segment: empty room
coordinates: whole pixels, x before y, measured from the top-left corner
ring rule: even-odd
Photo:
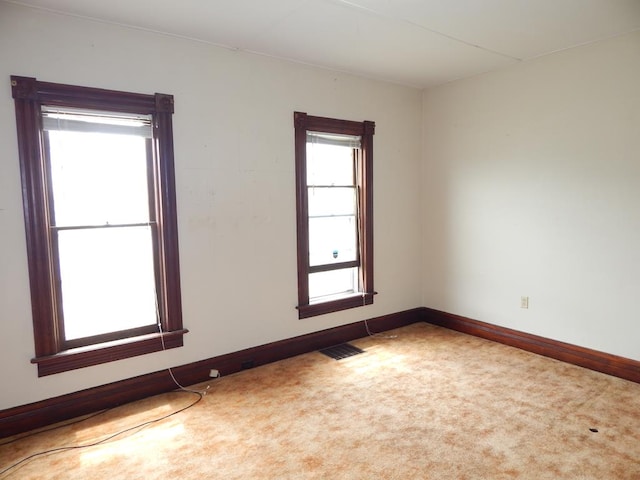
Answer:
[[[640,296],[640,0],[128,0],[0,0],[0,479],[640,479],[640,316],[634,306]]]

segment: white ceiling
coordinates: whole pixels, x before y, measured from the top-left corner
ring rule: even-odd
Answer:
[[[108,0],[6,0],[13,3],[191,38],[230,48],[262,54],[417,87],[427,87],[488,71],[521,61],[640,29],[640,0]]]

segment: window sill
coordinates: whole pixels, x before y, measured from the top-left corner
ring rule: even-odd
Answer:
[[[373,304],[373,297],[375,293],[369,293],[365,294],[357,293],[358,294],[351,295],[336,299],[321,302],[298,306],[299,318],[300,319],[326,314],[357,307]]]
[[[53,355],[34,358],[30,362],[38,365],[38,376],[40,377],[123,359],[163,350],[163,345],[160,332],[136,337],[66,350]],[[185,329],[164,333],[164,350],[183,346],[183,336],[189,331]]]

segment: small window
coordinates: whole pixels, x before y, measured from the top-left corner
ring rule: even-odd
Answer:
[[[166,94],[145,95],[40,82],[33,78],[11,77],[15,102],[22,177],[36,355],[33,360],[41,376],[160,350],[181,346],[183,333],[180,298],[171,119],[174,99]]]
[[[373,303],[373,201],[372,183],[373,147],[372,142],[375,126],[373,122],[356,122],[309,116],[304,113],[294,112],[297,201],[298,257],[298,303],[299,317],[304,318]]]

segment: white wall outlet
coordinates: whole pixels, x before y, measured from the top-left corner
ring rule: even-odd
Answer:
[[[529,297],[527,296],[522,296],[521,299],[521,308],[524,309],[528,309],[529,307]]]
[[[216,369],[211,369],[209,375],[212,378],[216,378],[220,377],[220,372]]]

